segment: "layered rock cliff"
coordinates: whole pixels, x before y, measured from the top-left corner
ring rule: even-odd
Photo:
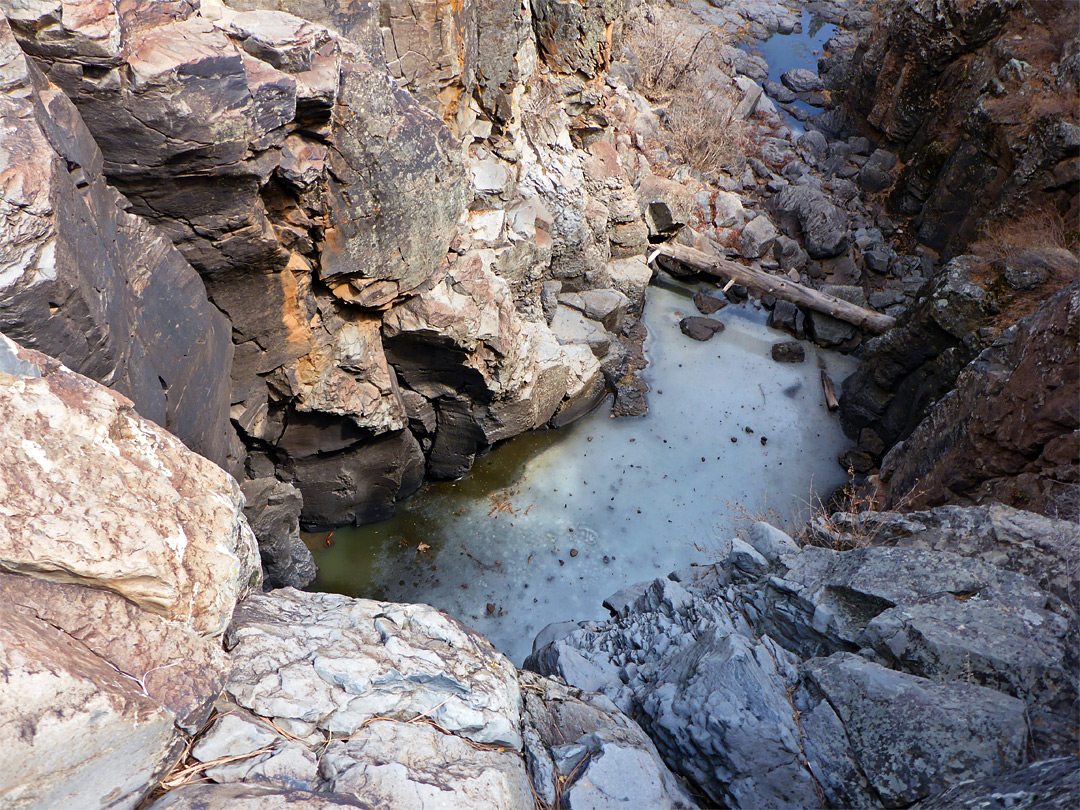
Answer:
[[[988,223],[1031,207],[1057,209],[1076,225],[1080,157],[1080,108],[1077,104],[1080,61],[1076,33],[1080,25],[1080,10],[1074,2],[1001,0],[895,0],[880,4],[878,20],[867,27],[861,44],[831,72],[833,91],[844,94],[846,104],[879,138],[899,148],[902,164],[888,203],[896,213],[912,217],[919,241],[950,256],[961,252]]]
[[[147,247],[80,244],[60,254],[61,277],[11,314],[6,328],[26,336],[38,318],[59,325],[42,331],[34,343],[136,398],[145,411],[240,477],[280,480],[301,490],[306,525],[329,525],[383,518],[428,475],[452,477],[467,471],[476,453],[515,433],[576,417],[595,405],[604,392],[603,361],[613,384],[620,381],[618,340],[594,338],[620,329],[621,317],[586,329],[553,331],[540,301],[542,284],[555,278],[566,292],[600,289],[634,294],[621,311],[640,309],[647,268],[617,264],[644,251],[646,230],[629,184],[615,161],[614,176],[588,181],[588,157],[570,141],[573,120],[603,101],[584,86],[523,105],[526,89],[542,92],[531,6],[510,2],[425,5],[380,9],[368,2],[92,3],[23,3],[5,10],[14,36],[36,68],[24,68],[26,104],[43,111],[42,95],[70,123],[71,137],[47,147],[69,161],[54,196],[70,186],[98,189],[56,206],[60,239],[75,240],[69,220],[79,216],[110,234],[119,215],[153,239],[170,270],[148,274],[155,303],[140,316],[148,325],[128,328],[122,314],[100,319],[105,337],[150,330],[169,335],[175,349],[156,342],[149,362],[95,357],[104,350],[67,340],[65,302],[104,273],[109,284],[134,274],[124,266]],[[596,70],[605,60],[615,13],[600,6],[574,24],[598,41],[578,54],[560,24],[541,39],[556,68]],[[39,265],[49,264],[48,234],[34,231],[17,240]],[[170,250],[143,222],[153,223],[180,251]],[[25,63],[8,34],[10,59]],[[188,265],[205,283],[209,308]],[[113,309],[129,303],[116,294]]]

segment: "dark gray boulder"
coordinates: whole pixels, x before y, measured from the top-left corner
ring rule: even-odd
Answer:
[[[723,323],[711,318],[696,316],[689,316],[680,320],[680,330],[687,336],[696,341],[709,341],[713,336],[722,332],[725,328]]]
[[[803,68],[796,68],[784,72],[781,77],[782,84],[795,93],[809,93],[819,91],[823,89],[822,81],[816,72]]]
[[[1023,702],[992,690],[961,682],[940,683],[888,669],[850,653],[838,653],[823,659],[813,659],[803,664],[804,681],[793,702],[801,713],[834,712],[843,729],[843,737],[821,734],[828,724],[813,725],[807,734],[819,761],[815,771],[827,795],[852,794],[852,785],[836,779],[837,773],[828,763],[857,762],[867,784],[861,804],[901,807],[937,792],[959,779],[995,775],[1023,763],[1026,729]]]
[[[302,511],[303,501],[300,491],[292,485],[268,477],[244,481],[241,485],[246,501],[244,513],[258,541],[264,576],[264,587],[268,589],[288,586],[302,588],[314,581],[317,571],[311,552],[299,536],[299,519]]]
[[[796,341],[786,341],[772,345],[770,354],[773,360],[780,363],[801,363],[805,361],[805,350],[802,344]]]
[[[772,98],[782,104],[792,103],[796,98],[796,94],[786,87],[781,83],[773,81],[764,81],[762,85],[765,93]]]
[[[826,258],[838,255],[846,248],[848,239],[848,227],[847,218],[841,209],[834,205],[826,194],[819,189],[809,185],[792,185],[781,190],[771,202],[780,225],[790,236],[800,236],[810,257],[816,259]]]
[[[695,306],[702,315],[709,316],[729,305],[727,301],[707,294],[703,292],[695,293],[694,300]]]

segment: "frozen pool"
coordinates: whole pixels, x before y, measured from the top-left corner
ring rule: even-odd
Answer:
[[[807,361],[799,365],[780,365],[769,358],[771,344],[790,338],[765,326],[765,312],[750,305],[728,307],[717,314],[727,331],[702,344],[680,333],[679,318],[696,313],[690,296],[696,288],[671,282],[650,289],[646,311],[650,414],[640,419],[610,419],[605,408],[561,431],[541,431],[513,439],[477,461],[472,474],[457,482],[430,482],[389,521],[356,529],[338,529],[327,548],[323,535],[311,538],[320,570],[318,589],[399,601],[424,602],[443,609],[486,635],[519,666],[537,632],[552,621],[604,618],[603,599],[626,584],[663,575],[674,569],[711,560],[723,539],[750,514],[772,513],[781,526],[802,511],[814,492],[825,496],[846,479],[835,458],[849,445],[823,402],[819,363],[839,382],[854,369],[855,360],[806,345]]]

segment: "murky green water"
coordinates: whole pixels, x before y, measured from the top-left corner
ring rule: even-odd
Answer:
[[[768,514],[782,524],[803,512],[813,493],[826,494],[845,480],[835,458],[848,445],[822,399],[819,361],[838,382],[854,368],[853,359],[820,353],[808,342],[806,363],[782,366],[769,359],[770,346],[788,336],[765,327],[765,313],[749,306],[729,307],[716,315],[728,325],[725,332],[702,344],[681,335],[677,321],[695,311],[689,297],[694,289],[672,285],[671,289],[651,287],[647,307],[650,413],[640,419],[610,419],[605,408],[563,430],[537,432],[510,440],[478,460],[470,475],[456,482],[429,482],[418,495],[402,504],[392,520],[358,529],[337,529],[327,547],[324,535],[310,537],[320,569],[318,589],[399,601],[427,602],[452,614],[483,633],[520,665],[536,633],[549,622],[606,617],[600,601],[626,584],[663,575],[676,568],[708,561],[747,514]]]

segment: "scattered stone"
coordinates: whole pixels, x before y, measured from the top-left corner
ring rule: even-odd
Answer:
[[[864,260],[867,268],[876,273],[883,274],[888,271],[892,256],[891,251],[886,248],[875,248],[863,254]]]
[[[773,207],[785,230],[792,235],[785,225],[785,220],[793,220],[796,230],[800,232],[809,256],[816,259],[831,257],[840,254],[847,246],[847,218],[840,209],[836,207],[822,191],[811,186],[789,186],[781,191],[773,200]]]
[[[781,363],[802,363],[805,359],[805,350],[802,344],[796,341],[787,341],[774,344],[771,348],[771,356],[774,361]]]
[[[687,224],[694,206],[693,196],[687,187],[679,183],[650,174],[643,178],[637,190],[637,195],[641,212],[648,227],[650,236],[670,236]]]
[[[843,470],[862,475],[872,471],[875,467],[875,458],[867,452],[860,450],[848,450],[839,456],[838,462]]]
[[[767,324],[770,328],[780,329],[788,332],[798,339],[805,338],[805,316],[801,309],[794,304],[783,300],[778,300],[769,317]]]
[[[698,341],[708,341],[715,335],[723,332],[725,327],[723,323],[711,318],[695,316],[687,316],[680,321],[680,330],[687,336]]]
[[[782,104],[787,104],[796,100],[796,94],[786,87],[781,83],[773,81],[764,81],[763,86],[764,91],[776,101]]]
[[[771,250],[775,239],[777,235],[777,231],[770,218],[764,215],[759,215],[744,227],[740,236],[740,254],[745,258],[753,259],[762,257]]]
[[[816,157],[823,157],[829,152],[829,141],[818,131],[811,130],[804,133],[798,140],[798,145],[809,152]]]
[[[858,177],[858,184],[860,188],[869,193],[877,193],[885,190],[891,186],[893,182],[892,176],[880,167],[871,163],[867,163],[860,171]]]
[[[801,67],[783,72],[781,78],[782,84],[795,93],[810,93],[820,91],[824,89],[821,79],[816,72]]]
[[[727,301],[708,294],[703,292],[699,292],[694,295],[694,303],[699,312],[703,315],[709,316],[729,305]]]

